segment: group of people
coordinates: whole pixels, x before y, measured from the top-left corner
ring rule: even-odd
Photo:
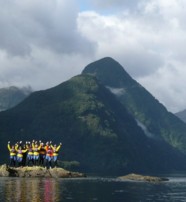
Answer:
[[[43,166],[48,168],[55,167],[57,166],[58,152],[62,145],[62,142],[58,145],[54,144],[53,146],[51,141],[44,144],[42,141],[36,141],[34,140],[30,142],[28,140],[24,145],[22,141],[16,143],[16,144],[11,145],[9,140],[7,147],[10,153],[10,161],[9,165],[13,167],[18,166],[18,167],[23,166]]]

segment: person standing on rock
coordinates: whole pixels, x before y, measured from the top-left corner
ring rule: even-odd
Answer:
[[[32,165],[34,165],[33,152],[32,146],[30,142],[26,142],[26,146],[28,154],[27,152],[27,166],[29,166],[31,162],[31,166]]]
[[[56,144],[53,146],[51,145],[53,152],[53,157],[54,167],[57,167],[57,160],[60,147],[61,149],[62,143],[60,143],[58,147]]]
[[[39,164],[40,166],[44,166],[44,161],[46,157],[46,147],[43,142],[42,144],[41,142],[41,146],[39,152]]]
[[[27,149],[22,149],[22,147],[17,144],[15,147],[15,148],[17,152],[17,159],[18,167],[22,166],[23,157],[23,153],[27,152]]]
[[[53,151],[51,145],[50,144],[46,146],[46,167],[48,168],[52,168],[53,153]]]
[[[39,151],[41,147],[41,142],[40,140],[40,145],[37,144],[37,141],[34,142],[33,140],[32,147],[34,153],[33,154],[34,164],[35,166],[38,165],[39,161]]]
[[[8,145],[7,146],[10,153],[10,161],[9,165],[15,167],[16,163],[16,150],[14,145],[10,146],[10,141],[8,141]]]
[[[22,166],[26,166],[27,156],[27,151],[23,153],[23,155]],[[28,149],[26,147],[26,145],[25,143],[22,147],[23,151],[24,150]]]

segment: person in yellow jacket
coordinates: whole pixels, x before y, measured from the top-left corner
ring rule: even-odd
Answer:
[[[57,167],[57,162],[59,150],[61,148],[62,144],[61,142],[58,147],[56,144],[53,146],[51,145],[53,152],[53,159],[52,159],[54,163],[54,166]]]
[[[27,152],[27,166],[29,166],[31,161],[32,164],[31,165],[34,165],[33,151],[32,144],[30,142],[26,142],[26,146],[28,154]]]
[[[38,145],[37,141],[35,141],[33,140],[32,144],[33,154],[34,164],[35,166],[38,165],[39,159],[39,151],[41,147],[41,142],[40,140],[40,145]]]
[[[22,149],[22,147],[20,145],[16,144],[15,149],[17,152],[17,158],[18,166],[22,166],[23,157],[23,153],[27,152],[27,149]],[[21,141],[20,144],[22,143]]]
[[[10,153],[10,161],[9,165],[15,167],[16,163],[16,150],[14,145],[10,146],[10,141],[9,141],[7,146]]]

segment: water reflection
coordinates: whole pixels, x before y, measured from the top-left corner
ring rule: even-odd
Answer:
[[[138,182],[123,181],[119,181],[113,178],[97,178],[75,179],[64,179],[42,178],[0,178],[0,201],[31,202],[66,202],[70,201],[77,202],[91,202],[95,201],[104,202],[121,202],[125,201],[130,202],[137,202],[141,201],[146,202],[159,202],[157,201],[166,202],[179,202],[186,201],[186,177],[170,178],[170,181],[156,184],[152,183]]]
[[[29,202],[29,201],[36,202],[42,201],[45,202],[49,202],[54,201],[58,202],[59,200],[59,184],[58,180],[49,178],[45,179],[35,178],[36,179],[24,178],[18,178],[20,179],[14,178],[9,179],[11,180],[6,180],[6,182],[4,188],[4,192],[6,200],[6,201]]]

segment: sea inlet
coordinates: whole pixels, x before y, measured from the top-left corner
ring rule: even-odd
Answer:
[[[76,178],[72,179],[54,178],[28,178],[6,177],[0,177],[0,201],[35,202],[54,202],[65,202],[69,201],[76,202],[89,202],[93,201],[106,202],[124,202],[122,201],[131,202],[161,201],[164,202],[181,202],[186,201],[186,174],[169,174],[165,176],[170,180],[164,182],[154,183],[139,181],[121,180],[117,178],[113,177],[96,177]]]

